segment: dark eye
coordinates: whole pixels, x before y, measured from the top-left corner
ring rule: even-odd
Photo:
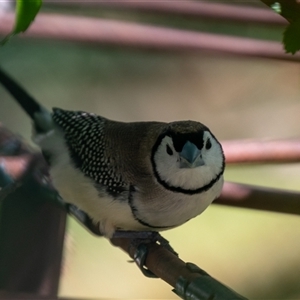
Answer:
[[[211,148],[212,146],[210,139],[207,139],[205,147],[207,150]]]
[[[166,150],[169,155],[173,155],[173,152],[169,145],[166,145]]]

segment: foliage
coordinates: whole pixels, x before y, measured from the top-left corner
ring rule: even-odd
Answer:
[[[289,24],[284,33],[283,39],[283,43],[286,51],[288,53],[296,54],[295,53],[300,50],[300,21],[298,18],[298,20],[290,24]]]
[[[11,33],[6,36],[2,42],[2,44],[6,43],[11,37],[21,32],[23,32],[27,30],[27,29],[35,18],[37,14],[38,13],[42,3],[42,0],[17,0],[16,3],[16,11],[15,24],[13,29]]]
[[[260,0],[274,10],[275,12],[279,14],[284,18],[290,23],[285,30],[283,37],[283,44],[286,52],[293,54],[300,50],[300,2],[297,0],[278,0],[277,2],[270,0]]]

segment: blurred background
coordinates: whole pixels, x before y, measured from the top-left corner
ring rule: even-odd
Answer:
[[[257,138],[270,139],[299,137],[300,93],[300,74],[299,63],[282,59],[243,56],[215,51],[184,51],[168,49],[156,49],[71,41],[43,38],[28,38],[16,37],[0,49],[0,65],[47,108],[60,107],[65,109],[90,111],[118,121],[169,121],[190,119],[202,122],[208,126],[220,140]],[[197,264],[211,275],[240,293],[252,299],[300,299],[300,218],[296,216],[212,205],[200,216],[179,228],[163,233],[183,259]],[[64,259],[59,296],[89,298],[113,298],[170,299],[177,298],[166,283],[158,279],[146,279],[134,264],[128,262],[129,258],[105,239],[92,236],[73,219],[69,217],[64,253]],[[93,17],[197,31],[276,42],[281,42],[284,26],[279,25],[190,17],[178,14],[172,15],[102,6],[94,8],[81,5],[56,5],[46,2],[41,12],[48,13],[59,13]],[[228,166],[225,173],[226,180],[284,189],[299,190],[300,165],[295,164],[277,166],[273,165]],[[0,122],[29,141],[31,134],[30,121],[4,89],[0,87]],[[258,0],[241,4],[261,9],[265,7]],[[229,1],[229,5],[237,5],[234,1]]]

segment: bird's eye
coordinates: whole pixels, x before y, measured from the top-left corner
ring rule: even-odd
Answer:
[[[166,146],[166,150],[169,155],[173,155],[173,152],[170,146],[167,144]]]
[[[207,150],[211,148],[212,146],[210,139],[207,139],[205,147]]]

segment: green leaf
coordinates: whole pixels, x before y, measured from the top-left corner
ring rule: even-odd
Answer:
[[[284,33],[283,40],[284,45],[285,49],[286,52],[289,53],[295,54],[296,52],[300,50],[300,21],[299,19],[291,23],[286,29]]]
[[[42,0],[17,0],[16,5],[16,13],[15,24],[12,32],[7,36],[6,36],[2,42],[2,44],[6,43],[11,37],[21,32],[24,32],[30,25],[35,18],[37,14],[38,13],[42,3]]]
[[[13,32],[15,34],[22,32],[24,32],[35,18],[41,6],[42,2],[42,0],[17,0],[16,11],[16,21],[15,26]]]

